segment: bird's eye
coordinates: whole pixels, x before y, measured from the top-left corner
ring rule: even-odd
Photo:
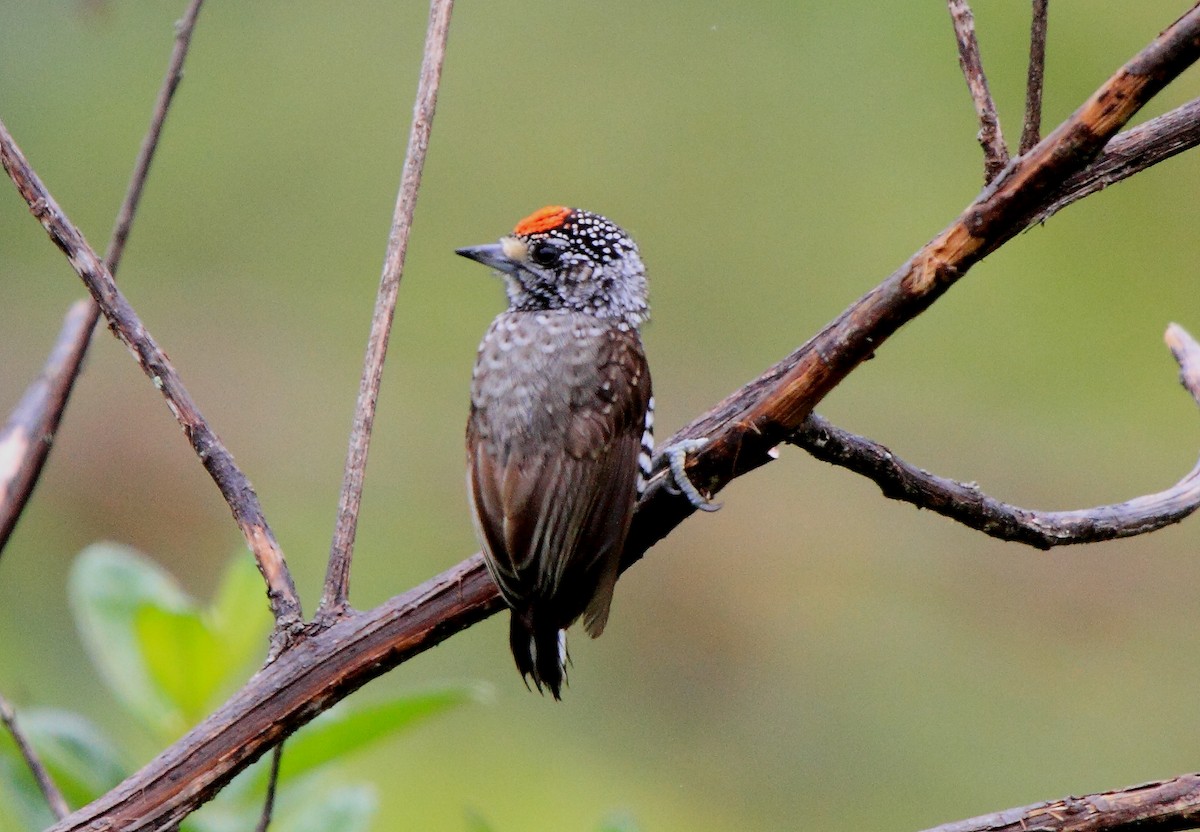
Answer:
[[[559,262],[562,255],[562,249],[558,246],[550,242],[544,241],[539,241],[531,247],[529,255],[530,259],[536,264],[543,267],[555,267]]]

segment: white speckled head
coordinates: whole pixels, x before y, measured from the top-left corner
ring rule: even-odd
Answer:
[[[649,315],[645,269],[637,245],[626,232],[602,216],[586,211],[558,206],[549,206],[534,213],[517,224],[512,234],[501,239],[498,244],[461,249],[457,253],[498,269],[504,274],[510,309],[516,311],[567,309],[618,321],[634,330],[647,320]]]

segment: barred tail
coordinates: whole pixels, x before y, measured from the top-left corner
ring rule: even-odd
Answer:
[[[547,688],[556,700],[561,700],[560,690],[566,681],[566,664],[567,658],[565,630],[540,628],[514,611],[510,620],[510,645],[517,668],[528,685],[530,677],[540,693]]]

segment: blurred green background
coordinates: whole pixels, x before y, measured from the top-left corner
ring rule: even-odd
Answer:
[[[1200,768],[1193,700],[1200,685],[1197,520],[1136,540],[1044,553],[1001,543],[880,497],[873,485],[786,448],[781,460],[728,488],[723,512],[691,519],[622,580],[604,639],[574,638],[572,684],[562,705],[525,692],[510,662],[502,615],[469,630],[356,695],[444,682],[491,681],[495,702],[467,707],[354,761],[381,789],[381,828],[461,830],[475,811],[500,830],[587,830],[610,811],[627,811],[646,830],[912,829],[1037,800],[1116,787]],[[353,603],[366,608],[410,587],[476,550],[463,493],[462,431],[476,340],[503,303],[501,287],[451,249],[492,240],[543,203],[567,203],[606,213],[636,235],[651,271],[655,319],[645,332],[665,436],[807,338],[951,220],[982,184],[975,125],[944,4],[540,2],[458,4],[377,423],[354,567]],[[406,139],[428,8],[424,3],[208,2],[120,275],[121,285],[257,488],[311,612],[319,592],[365,339]],[[830,396],[820,411],[922,466],[1023,506],[1064,509],[1118,501],[1171,484],[1193,465],[1199,421],[1160,336],[1171,319],[1200,334],[1197,282],[1200,158],[1192,152],[1075,206],[996,253]],[[225,507],[155,392],[114,338],[100,332],[37,495],[0,562],[0,690],[18,702],[81,709],[116,734],[131,730],[88,664],[67,613],[65,578],[73,557],[90,542],[110,538],[149,553],[202,598],[241,541]],[[0,115],[65,210],[98,248],[106,240],[165,65],[182,0],[0,0]],[[6,413],[39,369],[67,306],[83,289],[10,186],[0,187],[0,406]],[[1177,0],[1111,4],[1055,0],[1050,17],[1045,121],[1051,127],[1188,5]],[[979,0],[974,5],[986,65],[1009,141],[1020,136],[1029,4]],[[1168,89],[1140,119],[1200,95],[1194,70]]]

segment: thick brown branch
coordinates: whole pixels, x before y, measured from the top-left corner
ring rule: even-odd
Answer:
[[[946,0],[952,20],[958,45],[959,63],[973,101],[980,124],[980,129],[977,138],[984,152],[985,183],[990,183],[1002,171],[1009,160],[1008,150],[1004,141],[996,109],[982,65],[978,41],[976,37],[973,14],[966,0]]]
[[[1193,147],[1200,143],[1200,99],[1196,99],[1116,136],[1109,142],[1104,151],[1091,165],[1071,176],[1056,192],[1049,205],[1032,218],[1031,223],[1041,223],[1068,205]]]
[[[268,585],[268,595],[276,621],[275,647],[280,648],[303,623],[298,597],[281,550],[264,517],[260,503],[246,476],[237,466],[231,454],[205,420],[173,366],[116,285],[110,273],[74,225],[68,219],[27,162],[4,125],[0,121],[0,160],[33,213],[54,242],[61,248],[110,323],[111,330],[130,349],[141,368],[160,391],[198,456],[225,498],[254,555]]]
[[[0,551],[1,553],[33,491],[55,435],[95,320],[91,313],[95,303],[88,300],[75,302],[69,309],[53,348],[39,376],[27,389],[0,433]]]
[[[366,613],[349,611],[328,628],[300,640],[252,678],[225,706],[115,789],[53,828],[54,832],[93,830],[93,823],[128,832],[163,829],[177,822],[282,738],[370,680],[504,607],[478,553],[446,572]]]
[[[19,751],[56,819],[61,820],[69,814],[70,808],[61,792],[57,787],[43,763],[17,723],[15,711],[5,697],[0,696],[0,720],[11,735]]]
[[[1019,150],[1022,155],[1037,144],[1040,139],[1040,131],[1044,82],[1045,49],[1047,29],[1048,0],[1032,0],[1032,16],[1030,46],[1030,55],[1028,69],[1025,114]]]
[[[1200,10],[1182,17],[1100,89],[1079,111],[1024,157],[1018,158],[959,218],[883,284],[865,296],[815,338],[669,440],[708,436],[710,441],[689,466],[695,480],[714,490],[771,459],[770,450],[801,424],[818,401],[902,324],[926,308],[974,263],[1023,229],[1065,178],[1086,165],[1127,118],[1200,54]],[[117,788],[53,828],[53,832],[82,832],[98,822],[129,830],[161,829],[180,819],[280,739],[373,678],[503,608],[479,555],[474,556],[439,576],[367,613],[350,613],[326,629],[302,640],[265,668],[216,713]],[[640,504],[623,563],[627,566],[692,513],[690,502],[666,492],[660,475]]]
[[[1188,774],[1165,781],[1147,783],[1120,790],[1045,802],[941,825],[925,832],[1092,832],[1097,829],[1106,832],[1173,832],[1198,828],[1200,824],[1200,774]]]
[[[318,620],[326,621],[341,614],[347,607],[350,569],[369,447],[388,342],[395,309],[420,182],[431,131],[446,48],[453,0],[432,0],[422,64],[408,146],[373,317],[347,455],[334,535],[331,547],[324,589],[317,615]]]
[[[1014,158],[999,177],[952,223],[881,284],[867,293],[807,343],[669,440],[708,438],[705,449],[689,457],[688,472],[694,482],[714,493],[734,478],[770,461],[769,451],[797,429],[820,400],[904,324],[926,309],[980,260],[1024,229],[1071,176],[1088,165],[1121,125],[1170,80],[1200,56],[1200,9],[1194,7],[1108,80],[1075,113],[1024,156]],[[652,502],[655,510],[637,514],[625,557],[635,558],[693,511],[688,501],[671,499],[655,488],[643,500],[644,509]]]
[[[930,305],[974,263],[1022,230],[1066,177],[1085,166],[1124,121],[1200,53],[1200,11],[1193,11],[1170,27],[1029,154],[1019,158],[949,227],[900,269],[804,346],[671,439],[709,437],[709,444],[691,461],[691,475],[713,491],[769,460],[769,451],[802,423],[819,400],[903,323]],[[131,831],[161,828],[184,816],[247,765],[288,734],[366,682],[503,607],[478,555],[370,612],[350,613],[325,631],[303,640],[268,666],[217,712],[131,778],[55,828],[55,832],[81,831],[100,819]],[[690,503],[657,486],[640,502],[623,564],[627,566],[692,513]]]
[[[38,481],[74,383],[80,372],[99,314],[99,307],[88,299],[81,313],[75,305],[67,312],[67,320],[73,327],[69,340],[65,341],[67,323],[39,378],[28,390],[0,435],[0,553],[5,546]],[[117,271],[169,107],[182,76],[182,68],[203,0],[191,0],[183,18],[177,23],[174,47],[146,135],[143,140],[110,240],[105,260],[109,272],[115,276]],[[37,441],[25,441],[21,447],[5,446],[6,439],[22,434]],[[19,459],[10,454],[20,451]]]

